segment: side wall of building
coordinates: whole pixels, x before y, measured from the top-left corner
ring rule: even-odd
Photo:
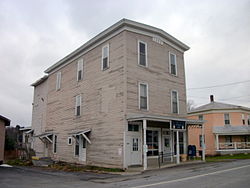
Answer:
[[[91,165],[95,165],[107,167],[123,167],[123,139],[125,118],[124,115],[124,72],[125,56],[124,43],[125,37],[124,32],[122,32],[83,55],[57,71],[49,75],[48,80],[48,95],[47,118],[46,130],[52,131],[57,135],[58,141],[57,145],[58,149],[56,155],[51,151],[51,156],[57,160],[80,163],[78,157],[74,155],[75,147],[75,140],[72,136],[73,132],[79,131],[87,129],[91,129],[89,136],[92,144],[87,144],[87,149],[86,164]],[[109,57],[110,67],[106,70],[101,70],[102,52],[102,46],[109,44]],[[77,82],[77,61],[82,58],[84,65],[83,80]],[[81,116],[75,116],[75,99],[77,95],[81,95],[82,99],[81,108]],[[61,86],[60,90],[56,91],[56,76],[57,72],[61,72]],[[73,145],[68,145],[67,141],[68,137],[72,137]]]
[[[4,121],[0,120],[0,164],[4,159],[4,150],[5,136],[5,125]]]

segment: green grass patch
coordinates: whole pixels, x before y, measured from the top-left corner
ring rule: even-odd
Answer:
[[[223,161],[235,159],[250,159],[250,155],[249,153],[247,154],[240,154],[226,155],[214,156],[206,157],[206,161],[209,162]]]
[[[59,162],[49,166],[48,168],[52,169],[65,171],[72,172],[86,171],[97,172],[123,172],[124,170],[117,168],[107,168],[95,166],[84,165],[72,164],[67,163],[63,162]]]
[[[28,160],[15,159],[13,160],[9,160],[6,162],[8,165],[15,166],[32,166],[32,162]]]

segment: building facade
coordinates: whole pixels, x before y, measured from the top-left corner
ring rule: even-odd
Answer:
[[[196,124],[201,121],[186,120],[186,93],[185,86],[184,53],[189,47],[162,30],[157,28],[129,20],[123,19],[110,27],[64,58],[46,70],[47,75],[33,84],[34,88],[34,95],[32,125],[34,132],[34,149],[38,156],[48,156],[56,160],[108,167],[125,168],[134,165],[143,165],[145,170],[151,161],[157,161],[160,152],[172,152],[174,156],[178,156],[176,160],[179,162],[179,155],[186,153],[186,127],[190,124]]]
[[[4,153],[5,137],[5,127],[10,125],[10,120],[5,117],[0,115],[0,164],[2,164],[4,160]]]
[[[250,152],[250,108],[234,105],[217,102],[214,101],[214,97],[210,95],[210,103],[199,107],[192,110],[187,114],[190,119],[195,119],[204,120],[205,137],[206,155],[228,154],[237,153],[241,153]],[[202,146],[201,141],[201,133],[200,129],[194,126],[190,126],[188,132],[188,138],[189,144],[194,145],[199,149]]]

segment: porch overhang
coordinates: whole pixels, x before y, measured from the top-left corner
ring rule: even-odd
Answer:
[[[128,114],[127,116],[127,120],[130,121],[136,121],[145,119],[147,120],[154,121],[169,122],[173,120],[176,121],[182,121],[186,122],[187,125],[197,125],[201,126],[205,121],[201,120],[196,120],[184,118],[180,118],[168,116],[149,115],[147,114]]]
[[[91,129],[85,129],[83,130],[82,130],[71,133],[74,138],[76,138],[76,136],[80,136],[80,135],[84,137],[90,145],[91,143],[91,142],[87,135],[86,134],[91,132]]]
[[[250,135],[250,127],[248,126],[216,126],[214,127],[213,128],[213,133],[219,135]]]
[[[51,143],[53,143],[52,139],[50,137],[54,136],[53,135],[53,133],[51,132],[46,132],[48,133],[43,133],[39,135],[34,136],[37,137],[39,137],[44,143],[44,139]]]

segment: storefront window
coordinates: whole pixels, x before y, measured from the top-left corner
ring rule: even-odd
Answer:
[[[147,130],[146,133],[146,141],[148,148],[148,150],[147,155],[150,156],[157,156],[159,152],[159,142],[158,138],[159,132],[157,131],[151,130]]]

